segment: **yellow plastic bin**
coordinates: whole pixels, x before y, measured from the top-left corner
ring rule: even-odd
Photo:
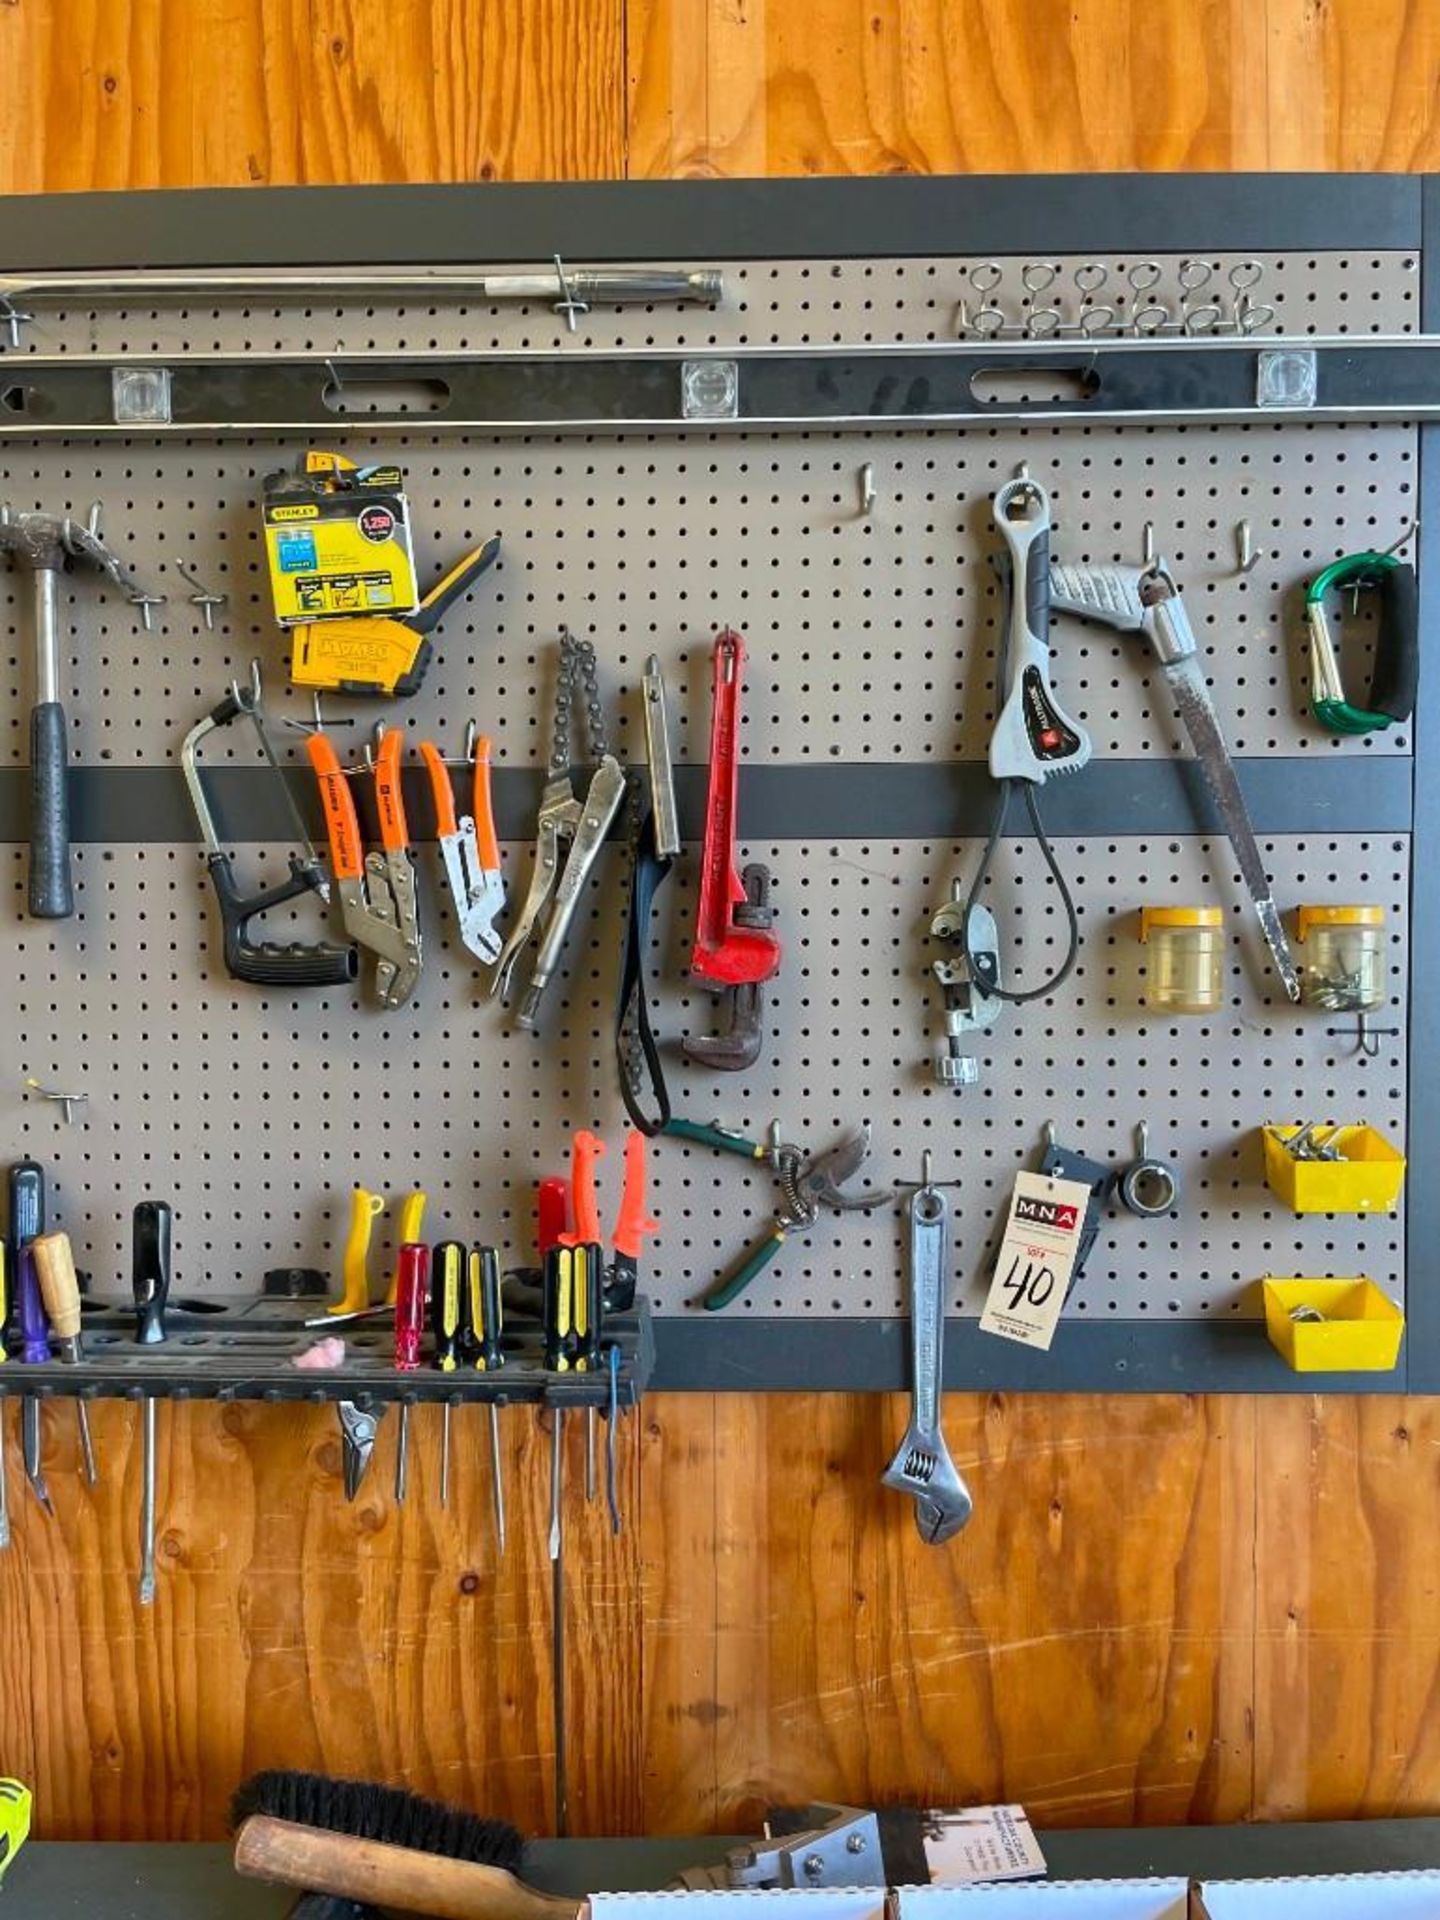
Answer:
[[[1295,1126],[1266,1125],[1262,1130],[1266,1182],[1295,1213],[1360,1213],[1393,1211],[1398,1202],[1406,1169],[1406,1157],[1373,1127],[1361,1124],[1340,1127],[1332,1139],[1344,1157],[1337,1161],[1300,1159],[1290,1154],[1282,1143],[1300,1130]],[[1331,1138],[1321,1133],[1325,1144],[1332,1144]]]
[[[1301,1278],[1267,1279],[1262,1283],[1266,1328],[1271,1344],[1291,1368],[1296,1372],[1389,1371],[1396,1366],[1405,1322],[1400,1308],[1367,1278],[1332,1279]],[[1295,1308],[1308,1308],[1323,1316],[1319,1319],[1291,1318]]]

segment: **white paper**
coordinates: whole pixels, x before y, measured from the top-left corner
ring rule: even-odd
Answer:
[[[932,1884],[963,1885],[978,1882],[1029,1878],[1046,1872],[1046,1863],[1023,1807],[1012,1804],[953,1810],[927,1810],[924,1814],[924,1846]]]
[[[979,1324],[982,1331],[1048,1352],[1071,1279],[1092,1191],[1087,1184],[1023,1170],[1016,1173],[1009,1213],[987,1299]]]

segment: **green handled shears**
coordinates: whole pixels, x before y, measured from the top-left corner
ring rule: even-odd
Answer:
[[[774,1173],[781,1190],[781,1203],[769,1232],[748,1251],[739,1264],[720,1279],[703,1298],[703,1306],[711,1312],[729,1306],[776,1257],[791,1233],[806,1230],[816,1222],[822,1205],[841,1211],[866,1210],[894,1201],[890,1190],[845,1194],[842,1186],[859,1168],[869,1153],[870,1129],[864,1125],[851,1128],[831,1148],[812,1156],[782,1140],[777,1122],[763,1144],[726,1129],[673,1118],[661,1129],[666,1136],[682,1139],[754,1161],[764,1160]]]

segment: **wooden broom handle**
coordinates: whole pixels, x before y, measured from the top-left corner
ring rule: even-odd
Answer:
[[[340,1895],[360,1902],[433,1916],[435,1920],[576,1920],[581,1906],[575,1899],[543,1894],[504,1870],[255,1814],[243,1823],[236,1838],[235,1870],[243,1876],[300,1889]]]

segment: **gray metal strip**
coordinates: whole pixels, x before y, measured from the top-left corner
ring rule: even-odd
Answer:
[[[1414,779],[1409,958],[1412,988],[1409,1023],[1409,1085],[1407,1153],[1412,1169],[1430,1169],[1440,1137],[1440,1077],[1434,1069],[1440,1057],[1440,997],[1431,988],[1434,967],[1440,960],[1440,890],[1430,883],[1429,859],[1440,837],[1440,757],[1434,728],[1440,723],[1440,688],[1433,658],[1422,669],[1413,726],[1417,750],[1413,766]],[[1419,627],[1422,638],[1440,622],[1440,428],[1432,426],[1421,431],[1418,554]],[[1440,1393],[1440,1296],[1432,1283],[1407,1288],[1409,1383],[1415,1392]],[[1422,325],[1428,330],[1440,326],[1440,180],[1428,175],[1423,183],[1425,231],[1433,249],[1422,254]],[[1440,1185],[1432,1178],[1410,1178],[1405,1185],[1407,1246],[1431,1251],[1440,1241]]]
[[[976,1320],[951,1318],[946,1325],[944,1379],[948,1390],[980,1391],[1197,1392],[1298,1393],[1393,1393],[1406,1390],[1406,1348],[1395,1371],[1299,1376],[1289,1370],[1253,1320],[1061,1322],[1051,1353],[1039,1353],[979,1331]],[[657,1366],[651,1384],[653,1391],[900,1391],[908,1387],[909,1327],[907,1320],[862,1318],[771,1319],[717,1314],[695,1317],[660,1317],[656,1323]]]
[[[984,831],[995,803],[995,789],[982,762],[882,765],[866,763],[746,765],[740,784],[740,832],[748,838],[796,841],[942,839]],[[1236,762],[1256,829],[1261,834],[1407,832],[1410,828],[1411,776],[1407,757],[1247,759]],[[1215,833],[1220,827],[1193,760],[1108,760],[1093,762],[1081,776],[1048,784],[1040,803],[1047,832],[1063,836]],[[193,843],[199,838],[179,767],[82,767],[71,772],[72,838],[78,843]],[[288,842],[291,826],[273,775],[267,768],[220,765],[203,775],[222,837],[239,841]],[[533,836],[544,771],[500,768],[492,777],[493,802],[500,839],[523,840]],[[0,768],[0,842],[28,839],[28,768]],[[675,769],[682,837],[697,842],[702,836],[708,768],[691,764]],[[415,839],[434,837],[428,782],[419,768],[406,770],[407,813]],[[304,770],[288,775],[315,839],[324,834],[314,782]],[[1023,808],[1013,806],[1007,830],[1019,838],[1031,833]],[[356,785],[362,814],[369,801],[364,780]]]
[[[266,431],[375,432],[422,425],[427,432],[723,432],[846,427],[931,428],[944,425],[1098,425],[1440,418],[1440,343],[1427,336],[1283,339],[1275,337],[1077,341],[1059,347],[1022,342],[735,348],[699,351],[479,353],[25,355],[0,366],[0,434],[13,438],[123,434],[127,439]],[[168,404],[156,419],[115,418],[114,382],[119,373],[161,370],[169,380]],[[1284,402],[1261,399],[1267,365],[1302,368],[1279,387]],[[1011,386],[988,394],[983,382],[1004,374]]]
[[[1078,234],[1095,254],[1172,252],[1182,231],[1186,250],[1406,249],[1419,245],[1421,181],[1402,175],[1124,175],[513,184],[163,191],[14,196],[0,200],[0,260],[7,269],[489,263],[545,260],[557,251],[576,262],[764,257],[822,259],[935,252],[1046,255],[1073,249]]]

